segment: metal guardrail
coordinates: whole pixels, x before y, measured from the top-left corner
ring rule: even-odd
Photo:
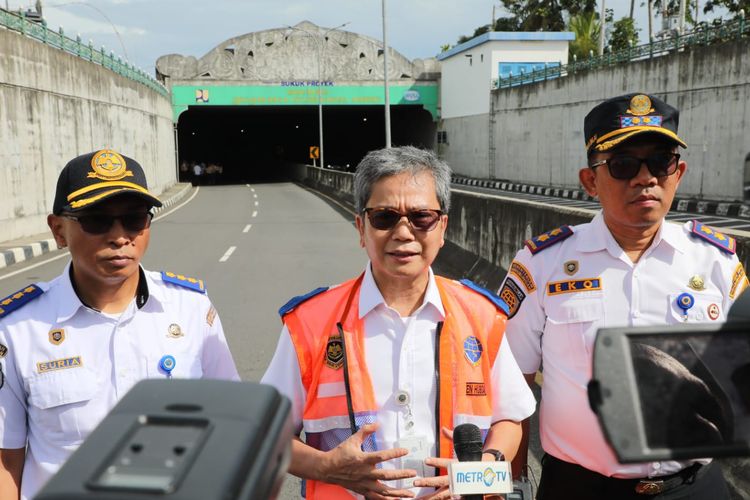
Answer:
[[[105,48],[95,49],[91,41],[87,44],[82,42],[79,35],[74,39],[66,36],[62,28],[57,31],[48,29],[45,22],[38,23],[28,20],[22,12],[20,14],[0,9],[0,26],[20,33],[83,59],[97,64],[131,80],[142,84],[164,96],[168,96],[168,91],[163,85],[143,71],[131,64],[124,62],[111,51],[107,54]]]
[[[675,32],[673,36],[632,47],[624,50],[591,57],[585,60],[577,61],[564,65],[547,66],[530,72],[497,79],[493,81],[493,88],[508,88],[520,86],[565,76],[579,72],[598,69],[624,63],[649,59],[666,55],[690,48],[710,45],[716,43],[738,40],[744,37],[750,36],[750,23],[746,22],[745,15],[741,15],[730,21],[715,25],[703,25],[690,32],[680,34]]]

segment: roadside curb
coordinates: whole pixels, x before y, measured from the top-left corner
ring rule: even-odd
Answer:
[[[478,179],[453,175],[451,183],[493,189],[511,192],[518,192],[585,201],[596,202],[596,199],[590,196],[582,189],[559,188],[495,180]],[[750,207],[738,202],[725,202],[676,197],[672,204],[671,211],[742,218],[750,219]]]
[[[53,237],[26,244],[0,250],[0,269],[19,263],[50,252],[58,250],[57,245]],[[179,191],[165,200],[162,199],[163,207],[153,209],[155,215],[174,205],[182,199],[191,190],[192,186],[187,182]]]

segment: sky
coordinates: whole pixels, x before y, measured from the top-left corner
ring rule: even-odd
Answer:
[[[85,0],[42,0],[44,16],[52,30],[61,27],[73,38],[79,33],[84,41],[92,40],[96,48],[103,46],[153,75],[156,61],[160,56],[174,53],[199,58],[227,39],[251,32],[294,25],[305,20],[328,28],[350,23],[343,29],[382,40],[382,0]],[[497,7],[496,18],[505,15],[498,0],[386,0],[388,45],[410,59],[435,57],[444,43],[454,45],[459,36],[472,34],[476,27],[491,23],[493,6]],[[628,15],[631,0],[605,0],[608,8],[614,9],[615,19]],[[636,22],[642,38],[648,34],[646,8],[636,0]],[[12,9],[33,7],[35,0],[0,0],[0,5]]]

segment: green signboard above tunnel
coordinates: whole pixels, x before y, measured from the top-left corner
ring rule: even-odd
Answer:
[[[172,98],[174,122],[178,121],[180,114],[191,106],[317,106],[319,101],[325,106],[332,106],[384,105],[384,95],[383,86],[362,84],[342,85],[329,81],[323,81],[320,86],[317,81],[289,81],[271,85],[217,85],[215,81],[210,85],[173,85],[172,90]],[[389,86],[390,105],[420,105],[432,115],[434,121],[438,121],[438,87],[436,82],[414,83],[406,84],[395,84]]]

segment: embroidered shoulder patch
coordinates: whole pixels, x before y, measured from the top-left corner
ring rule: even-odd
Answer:
[[[573,230],[568,224],[544,233],[528,240],[524,243],[533,255],[573,235]]]
[[[0,319],[8,315],[12,312],[19,309],[44,293],[42,289],[37,286],[32,284],[0,300]]]
[[[279,310],[279,314],[282,318],[291,311],[299,305],[303,303],[309,299],[315,296],[328,290],[330,287],[319,287],[306,294],[294,297],[282,306]]]
[[[521,289],[521,288],[512,278],[508,277],[503,284],[499,294],[503,301],[508,304],[509,311],[508,315],[508,319],[512,319],[518,311],[522,303],[526,297],[526,295]]]
[[[745,272],[743,265],[740,263],[738,263],[733,273],[732,278],[730,291],[729,296],[730,299],[735,299],[748,285],[748,279]]]
[[[693,220],[692,234],[712,244],[721,250],[730,254],[736,254],[736,243],[735,239],[709,227],[696,220]]]
[[[161,276],[163,281],[169,283],[196,291],[205,294],[206,292],[204,281],[195,278],[187,277],[183,275],[170,272],[162,271]]]
[[[478,285],[467,279],[462,279],[458,281],[463,285],[482,295],[491,301],[496,307],[507,315],[509,314],[509,310],[508,306],[502,299],[492,292]]]
[[[526,267],[519,262],[514,260],[511,264],[509,272],[519,278],[521,282],[529,293],[536,291],[536,285],[531,274]]]

